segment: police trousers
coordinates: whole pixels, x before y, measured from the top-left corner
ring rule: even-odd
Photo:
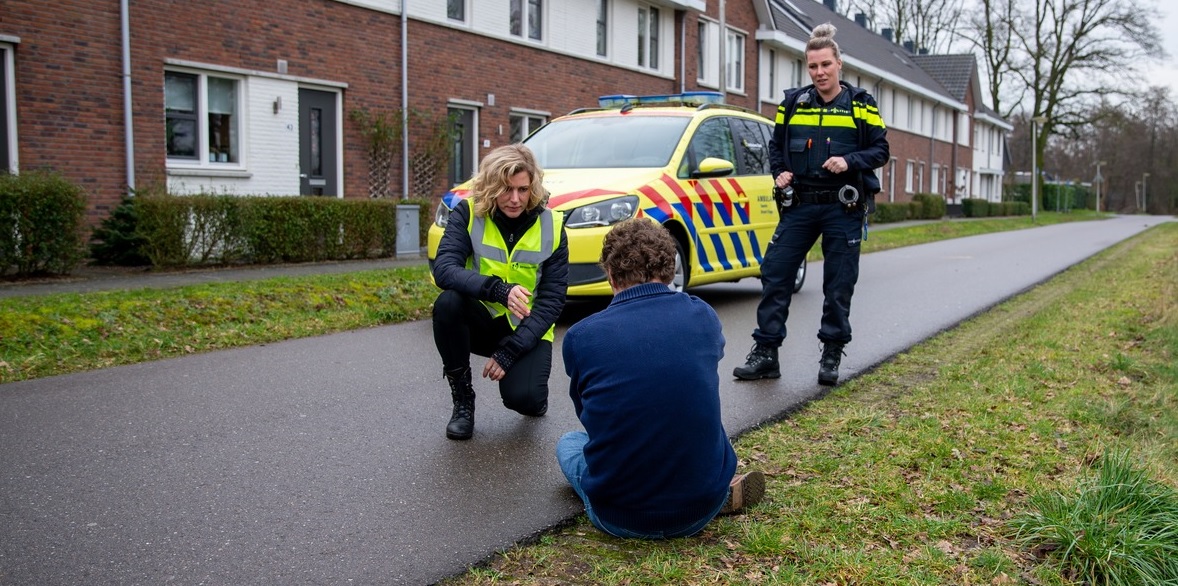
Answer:
[[[762,265],[762,297],[757,310],[757,325],[752,337],[757,343],[779,348],[787,334],[786,326],[796,273],[806,254],[821,236],[824,260],[822,285],[824,300],[818,338],[823,343],[845,344],[851,341],[852,334],[849,319],[852,297],[859,273],[859,261],[864,215],[862,210],[847,211],[840,203],[818,204],[803,204],[783,213],[766,251]]]
[[[485,306],[476,299],[448,289],[441,293],[435,302],[433,312],[433,327],[434,339],[445,370],[453,370],[470,366],[470,354],[489,357],[497,351],[501,342],[514,332],[505,315],[494,319]],[[552,343],[542,339],[535,347],[518,357],[499,384],[500,395],[506,407],[523,414],[534,415],[546,409],[549,391],[548,386],[552,361]],[[483,368],[480,364],[471,375],[477,379]]]

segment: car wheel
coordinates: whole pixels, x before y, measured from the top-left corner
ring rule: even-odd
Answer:
[[[806,259],[804,257],[801,264],[800,264],[795,277],[795,281],[793,289],[793,293],[797,293],[801,289],[804,283],[806,275],[807,265]]]
[[[675,270],[671,288],[676,291],[684,291],[689,285],[690,274],[688,257],[684,247],[680,239],[675,238],[676,245]]]

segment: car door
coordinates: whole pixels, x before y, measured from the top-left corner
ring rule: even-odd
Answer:
[[[687,201],[685,221],[694,240],[698,265],[703,272],[728,271],[747,267],[747,259],[753,256],[747,238],[742,236],[748,232],[748,196],[737,176],[737,171],[721,177],[693,179],[692,174],[705,158],[715,158],[730,162],[735,168],[739,157],[737,145],[732,132],[732,118],[728,116],[714,116],[701,121],[692,135],[680,168],[679,177],[683,196]]]
[[[746,118],[731,118],[738,157],[736,164],[735,180],[745,195],[747,218],[744,237],[749,241],[751,257],[747,261],[759,265],[778,221],[778,211],[773,196],[773,182],[769,158],[769,151],[772,134],[772,126],[768,121],[762,122]]]

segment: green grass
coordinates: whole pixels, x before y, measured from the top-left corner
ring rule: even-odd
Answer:
[[[177,288],[0,298],[0,383],[4,383],[191,354],[427,318],[436,293],[424,264],[409,268],[188,286]],[[865,250],[872,251],[980,233],[1033,227],[1029,217],[941,222],[872,232]],[[1104,217],[1092,212],[1040,215],[1039,225]]]
[[[1178,225],[1172,222],[1150,230],[1067,271],[1045,284],[913,349],[847,383],[783,421],[747,433],[736,442],[742,469],[759,468],[769,476],[766,500],[743,515],[719,518],[697,537],[656,543],[615,539],[597,532],[582,516],[523,545],[498,554],[447,584],[757,584],[836,585],[1174,583],[1173,567],[1154,561],[1174,559],[1174,488],[1178,479]],[[424,318],[436,293],[422,267],[153,290],[17,297],[0,300],[0,381],[12,381]],[[985,232],[1032,227],[1027,217],[937,223],[872,231],[865,249],[871,251]],[[1037,224],[1097,218],[1093,214],[1044,214]]]
[[[743,515],[719,518],[697,537],[658,543],[620,540],[599,534],[582,515],[531,544],[511,548],[444,584],[622,584],[955,585],[1178,584],[1177,556],[1178,406],[1178,223],[1158,226],[1065,272],[1045,284],[904,353],[870,373],[850,381],[785,420],[744,434],[736,443],[742,469],[759,468],[769,476],[766,500]]]

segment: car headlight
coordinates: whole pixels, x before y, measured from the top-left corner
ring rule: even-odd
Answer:
[[[611,225],[634,216],[637,210],[638,198],[634,196],[625,196],[579,207],[571,210],[565,214],[565,226],[569,228],[580,228]]]
[[[434,222],[437,226],[444,228],[447,226],[448,220],[451,210],[443,203],[440,202],[436,210]]]

